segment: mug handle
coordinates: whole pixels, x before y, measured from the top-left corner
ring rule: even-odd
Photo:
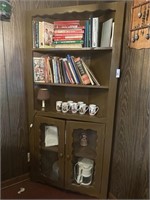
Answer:
[[[97,105],[96,109],[95,114],[99,111],[99,107]]]
[[[85,111],[86,113],[89,108],[87,105]]]

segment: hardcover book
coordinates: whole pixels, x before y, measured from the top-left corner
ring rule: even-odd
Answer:
[[[97,17],[93,18],[92,19],[92,47],[98,47],[98,38],[99,24],[99,18]]]
[[[108,20],[103,23],[102,28],[101,42],[100,46],[103,47],[110,47],[111,35],[112,29],[112,25],[113,19],[112,18]]]
[[[74,61],[80,73],[83,84],[85,84],[86,85],[91,83],[89,78],[84,68],[80,57],[76,57],[78,58],[74,58]]]
[[[54,24],[49,22],[41,21],[43,22],[39,22],[39,48],[48,48],[53,47],[53,40],[54,28]]]
[[[39,82],[44,83],[45,81],[45,58],[43,57],[33,57],[33,66],[34,78],[34,82]]]

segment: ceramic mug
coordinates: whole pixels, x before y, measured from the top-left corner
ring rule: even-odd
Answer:
[[[62,101],[56,101],[56,109],[59,113],[62,109]]]
[[[68,112],[70,107],[68,103],[67,102],[63,102],[62,105],[62,111],[63,113],[67,113]]]
[[[71,100],[67,101],[67,102],[69,106],[69,110],[71,110],[71,107],[74,102]]]
[[[88,106],[84,103],[82,103],[79,107],[79,114],[85,114],[88,109]]]
[[[99,108],[98,106],[94,104],[90,104],[89,107],[89,115],[93,116],[98,112]]]
[[[71,109],[72,114],[73,113],[77,113],[79,109],[79,107],[78,103],[74,102],[73,104],[72,102]]]

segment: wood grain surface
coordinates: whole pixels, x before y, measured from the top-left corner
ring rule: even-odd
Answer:
[[[127,3],[123,48],[121,67],[121,77],[119,85],[115,127],[112,158],[112,162],[110,176],[110,187],[109,191],[117,198],[119,199],[123,198],[128,199],[132,198],[137,199],[148,198],[148,187],[149,167],[148,163],[149,121],[150,84],[150,57],[149,59],[150,49],[137,50],[128,48],[129,27],[131,3]],[[24,64],[26,57],[26,48],[25,11],[35,8],[36,9],[40,8],[72,5],[85,4],[91,3],[88,1],[56,1],[52,0],[38,1],[24,1],[12,0],[13,12],[10,22],[0,22],[0,72],[1,88],[0,92],[1,114],[1,140],[2,154],[1,158],[2,168],[1,175],[3,180],[19,176],[29,171],[26,155],[29,150],[28,141],[28,136],[29,136],[27,124],[26,95],[24,79]]]
[[[148,151],[149,143],[149,119],[150,85],[150,59],[149,57],[150,53],[150,49],[137,50],[128,48],[128,34],[130,19],[130,8],[131,4],[128,3],[127,7],[125,28],[122,59],[121,66],[121,77],[119,85],[117,107],[114,140],[114,144],[112,160],[110,186],[110,192],[118,199],[136,199],[149,198],[148,195],[149,179],[148,181],[149,173]]]

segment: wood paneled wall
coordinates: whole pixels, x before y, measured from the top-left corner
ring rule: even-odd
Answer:
[[[79,1],[41,1],[43,0],[32,1],[12,0],[12,14],[10,22],[0,21],[0,64],[0,72],[1,88],[0,92],[1,112],[1,158],[2,163],[1,170],[1,174],[2,180],[4,180],[19,176],[29,171],[29,167],[27,161],[27,152],[29,151],[29,147],[28,142],[29,142],[27,122],[26,103],[26,96],[24,78],[24,64],[26,57],[26,30],[25,11],[32,9],[36,9],[40,8],[73,5],[77,5]]]
[[[112,157],[112,162],[110,176],[110,191],[113,195],[119,199],[137,199],[148,198],[149,192],[149,136],[150,128],[149,130],[150,114],[150,49],[140,49],[142,50],[130,49],[128,46],[128,38],[129,36],[131,3],[127,4],[125,19],[125,25],[122,56],[121,65],[121,77],[119,82],[117,103],[116,108],[116,121],[115,125],[113,146]]]
[[[110,186],[109,190],[117,199],[126,198],[148,198],[148,179],[149,175],[148,156],[148,145],[149,117],[150,73],[150,50],[141,50],[129,49],[127,45],[128,41],[128,36],[130,16],[130,11],[131,5],[127,2],[127,9],[125,24],[125,29],[121,67],[122,74],[119,85],[117,107],[113,146],[111,171],[110,176]],[[1,165],[1,172],[2,180],[4,180],[19,176],[29,171],[29,168],[26,155],[29,150],[28,141],[28,133],[26,107],[26,95],[24,79],[24,59],[27,59],[25,50],[26,48],[25,11],[35,8],[35,9],[47,7],[51,7],[84,4],[91,3],[88,1],[75,1],[35,0],[28,1],[16,0],[12,0],[13,12],[10,22],[4,22],[0,21],[0,74],[1,88],[0,92],[1,114]]]

